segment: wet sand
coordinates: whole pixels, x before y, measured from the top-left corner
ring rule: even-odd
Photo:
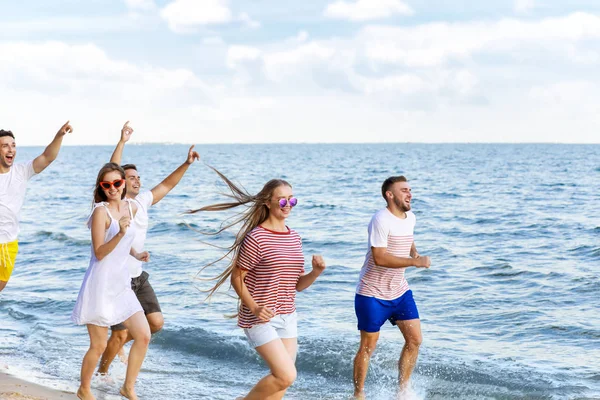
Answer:
[[[22,380],[16,377],[0,372],[0,400],[68,400],[77,399],[76,395],[70,392],[57,390],[49,388]]]

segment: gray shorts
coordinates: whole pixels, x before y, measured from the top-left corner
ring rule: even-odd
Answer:
[[[141,275],[131,280],[131,287],[134,292],[144,311],[145,315],[157,312],[161,312],[161,309],[155,293],[151,285],[148,280],[149,274],[144,270]],[[121,323],[110,327],[114,331],[124,330],[127,328]]]
[[[249,342],[252,347],[258,347],[277,339],[289,339],[297,337],[297,314],[295,311],[290,314],[282,314],[274,316],[269,322],[258,324],[244,330]]]

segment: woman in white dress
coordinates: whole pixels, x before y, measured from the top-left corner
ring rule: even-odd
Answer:
[[[86,325],[90,338],[90,347],[83,360],[81,372],[81,383],[76,395],[81,399],[86,400],[96,399],[91,390],[91,380],[97,364],[107,345],[108,327],[120,323],[124,324],[134,340],[129,356],[125,381],[120,391],[121,395],[129,399],[138,399],[134,389],[134,385],[144,359],[151,336],[150,329],[142,308],[131,287],[131,281],[128,268],[125,264],[127,257],[131,255],[141,261],[148,261],[150,255],[146,252],[137,253],[130,247],[135,236],[134,227],[130,223],[137,211],[135,203],[124,199],[126,193],[125,174],[122,168],[113,162],[103,166],[98,175],[94,192],[94,208],[87,225],[91,228],[92,239],[91,260],[83,281],[71,319],[78,325]]]

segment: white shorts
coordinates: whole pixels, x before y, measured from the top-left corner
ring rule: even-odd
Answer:
[[[276,339],[286,339],[297,338],[297,313],[295,312],[289,314],[276,315],[268,322],[255,325],[250,328],[243,329],[251,346],[258,347],[268,343]]]

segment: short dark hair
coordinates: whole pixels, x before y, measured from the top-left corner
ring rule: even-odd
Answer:
[[[382,185],[382,194],[383,198],[387,200],[386,193],[393,184],[399,182],[406,182],[408,181],[406,177],[402,175],[400,176],[393,176],[386,179]]]
[[[121,168],[125,171],[131,169],[136,170],[137,172],[137,168],[135,164],[126,164],[121,166]]]
[[[0,137],[10,136],[11,137],[14,139],[15,139],[14,135],[11,131],[3,130],[0,129]]]

